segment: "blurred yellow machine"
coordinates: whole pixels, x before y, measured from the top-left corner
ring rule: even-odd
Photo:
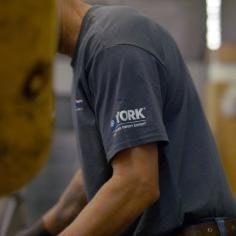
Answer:
[[[53,123],[53,100],[51,76],[51,71],[56,45],[56,9],[54,0],[12,0],[10,1],[0,0],[0,197],[9,194],[19,189],[33,177],[41,168],[47,159],[50,142]]]

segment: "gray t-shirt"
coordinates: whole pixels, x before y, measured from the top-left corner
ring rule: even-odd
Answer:
[[[224,174],[214,140],[189,73],[174,41],[164,29],[154,22],[128,7],[118,6],[93,6],[84,18],[75,54],[72,61],[74,72],[74,78],[72,104],[74,109],[74,121],[78,143],[79,155],[84,174],[88,198],[90,201],[104,183],[112,176],[111,161],[115,154],[124,149],[148,143],[157,143],[159,150],[160,199],[144,211],[122,235],[148,236],[161,235],[181,225],[185,222],[190,222],[203,217],[224,216],[236,216],[236,209],[234,200]]]

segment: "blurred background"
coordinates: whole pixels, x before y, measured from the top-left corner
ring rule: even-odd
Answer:
[[[91,0],[87,3],[109,5],[113,4],[118,5],[129,5],[137,9],[144,14],[152,18],[169,31],[176,41],[187,63],[216,139],[216,140],[222,159],[232,190],[236,197],[236,25],[236,0],[230,0],[118,0]],[[56,98],[56,124],[49,161],[37,177],[22,190],[25,199],[27,220],[29,224],[37,219],[55,203],[75,172],[79,167],[76,148],[74,131],[72,124],[70,105],[70,91],[72,79],[72,71],[70,65],[70,59],[61,55],[57,55],[54,68],[54,87]]]

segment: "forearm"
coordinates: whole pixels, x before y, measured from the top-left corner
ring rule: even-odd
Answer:
[[[63,194],[60,198],[57,204],[49,211],[43,216],[43,221],[46,228],[46,229],[54,235],[56,235],[59,233],[64,229],[72,222],[85,206],[87,203],[86,195],[84,189],[84,185],[82,175],[82,171],[78,171],[67,188]]]
[[[38,236],[57,235],[71,223],[85,206],[87,204],[86,193],[85,195],[83,180],[81,171],[78,171],[73,178],[71,182],[55,206],[48,211],[39,221],[35,223],[28,229],[20,233],[19,236]]]
[[[88,204],[74,221],[60,236],[89,236],[93,235],[100,236],[112,236],[117,235],[127,228],[143,211],[146,208],[158,198],[153,194],[149,194],[146,190],[150,188],[140,188],[131,183],[132,184],[128,184],[123,182],[122,178],[117,177],[115,178],[113,177],[103,186],[95,196],[92,201]]]
[[[17,234],[17,236],[52,236],[50,232],[48,232],[45,228],[45,226],[41,218],[40,220],[33,224],[30,228],[20,232],[20,233]]]
[[[43,221],[46,229],[54,235],[56,235],[66,228],[77,216],[82,210],[85,206],[87,202],[86,201],[84,195],[81,195],[76,198],[69,203],[59,201],[54,207],[43,216]]]

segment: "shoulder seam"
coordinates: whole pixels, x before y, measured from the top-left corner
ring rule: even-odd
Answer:
[[[138,45],[125,43],[117,43],[119,44],[115,44],[110,46],[104,47],[101,49],[94,55],[90,57],[86,65],[86,71],[93,58],[97,57],[103,52],[106,50],[119,46],[125,46],[134,47],[146,52],[147,53],[153,57],[154,57],[156,61],[158,61],[161,66],[167,71],[167,68],[163,61],[158,57],[148,50]]]
[[[122,45],[126,46],[135,47],[140,49],[144,51],[149,54],[156,59],[165,70],[167,70],[167,68],[163,61],[153,53],[147,49],[144,48],[138,45],[126,43],[120,43],[113,46],[122,46]]]

